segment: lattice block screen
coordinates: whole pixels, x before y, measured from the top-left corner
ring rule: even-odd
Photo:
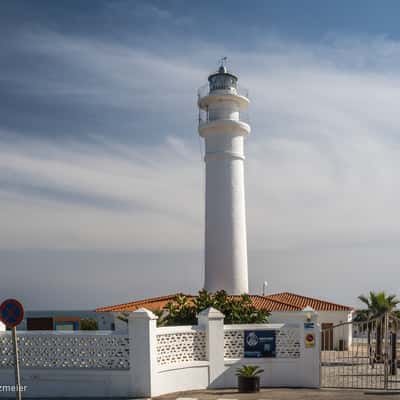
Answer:
[[[244,355],[244,330],[229,330],[224,332],[224,358],[242,358]]]
[[[187,332],[165,333],[157,335],[157,361],[160,366],[196,361],[202,361],[206,360],[206,340],[205,333],[200,331],[189,331]]]
[[[27,368],[54,368],[121,369],[129,369],[129,340],[128,336],[111,334],[107,335],[69,334],[32,334],[20,333],[18,336],[21,366]],[[13,359],[12,340],[9,333],[0,334],[0,368],[9,368],[13,366]]]
[[[300,332],[298,328],[284,328],[277,331],[276,338],[276,358],[300,358]]]
[[[300,358],[300,332],[298,328],[284,328],[276,331],[276,358]],[[226,330],[224,334],[224,357],[228,359],[231,358],[235,359],[244,357],[244,330]]]

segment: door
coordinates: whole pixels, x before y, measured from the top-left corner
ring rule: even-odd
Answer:
[[[332,351],[333,349],[333,323],[322,323],[321,326],[321,350],[326,351]]]

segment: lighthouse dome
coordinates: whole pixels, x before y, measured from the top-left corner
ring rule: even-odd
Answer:
[[[218,73],[224,74],[227,73],[227,69],[225,65],[221,65],[219,68]]]

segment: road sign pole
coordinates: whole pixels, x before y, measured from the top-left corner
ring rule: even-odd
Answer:
[[[12,329],[12,337],[14,357],[15,388],[16,400],[21,400],[22,392],[21,388],[18,346],[16,328],[17,325],[20,324],[24,317],[24,309],[22,305],[18,300],[14,299],[8,299],[3,301],[0,305],[0,319],[7,327]]]
[[[15,377],[16,393],[16,400],[21,400],[21,385],[20,378],[19,357],[17,337],[16,327],[12,327],[12,337],[14,353],[14,369]]]

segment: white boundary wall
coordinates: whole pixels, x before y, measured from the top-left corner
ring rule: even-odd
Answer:
[[[313,329],[305,331],[304,326],[310,313],[301,312],[291,317],[291,322],[283,324],[223,325],[223,314],[211,308],[200,313],[198,325],[162,328],[156,327],[157,317],[147,309],[141,309],[129,315],[129,335],[122,335],[109,332],[97,333],[19,333],[19,340],[21,344],[22,384],[28,386],[24,397],[149,397],[179,391],[212,388],[233,388],[237,385],[235,373],[239,366],[245,364],[258,365],[264,369],[261,380],[262,386],[319,387],[320,377],[320,329],[316,322],[317,314],[311,312],[311,321],[315,323]],[[244,345],[244,330],[276,330],[277,340],[277,358],[254,359],[243,357]],[[0,334],[0,385],[13,385],[13,369],[9,359],[11,349],[9,345],[10,336],[9,332]],[[315,345],[310,348],[305,348],[305,334],[311,332],[315,335]],[[0,391],[0,397],[12,397],[13,393]]]
[[[89,396],[98,397],[112,397],[125,396],[131,392],[131,378],[129,362],[130,344],[129,336],[109,332],[62,332],[31,331],[27,332],[18,332],[21,372],[21,385],[26,386],[27,390],[23,393],[23,397],[85,397]],[[15,385],[14,376],[12,345],[10,332],[1,332],[0,337],[0,386]],[[14,393],[0,388],[0,397],[13,397]]]

